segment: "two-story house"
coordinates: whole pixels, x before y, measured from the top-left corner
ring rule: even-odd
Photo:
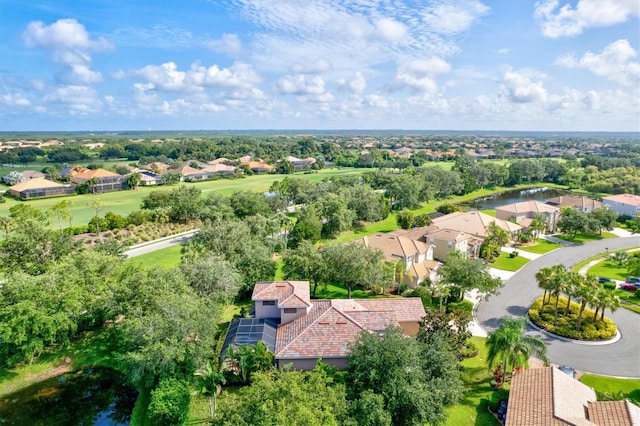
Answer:
[[[396,298],[329,300],[311,300],[309,281],[282,281],[278,282],[257,282],[252,295],[253,305],[252,318],[235,318],[230,325],[219,355],[222,360],[230,346],[251,345],[261,341],[274,353],[276,365],[280,368],[290,364],[294,369],[305,370],[313,370],[319,359],[328,364],[341,369],[346,368],[349,351],[349,345],[355,342],[362,331],[382,332],[390,325],[401,327],[407,335],[415,335],[426,313],[420,298]]]

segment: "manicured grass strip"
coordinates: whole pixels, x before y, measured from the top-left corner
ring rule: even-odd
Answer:
[[[528,246],[521,246],[516,248],[519,250],[539,254],[543,254],[547,253],[551,251],[562,247],[560,244],[541,239],[539,239],[536,244]]]
[[[178,244],[173,246],[168,247],[145,254],[127,259],[128,262],[136,264],[146,268],[151,268],[162,267],[167,269],[179,266],[181,262],[181,251],[182,245]]]
[[[627,398],[640,405],[640,379],[626,379],[588,374],[584,374],[580,379],[581,382],[594,389],[598,394],[606,393],[612,394],[615,398],[620,391],[625,399]]]
[[[624,251],[632,251],[640,249],[640,245],[635,247],[625,248],[621,249],[613,250],[590,257],[574,265],[571,269],[578,270],[589,263],[595,260],[600,259],[617,252]]]
[[[500,256],[496,258],[494,262],[490,263],[489,266],[493,268],[502,270],[515,272],[528,263],[530,260],[522,256],[519,256],[511,258],[509,256],[510,254],[506,252],[501,252]]]
[[[619,263],[608,259],[600,262],[588,269],[588,274],[600,277],[604,277],[619,280],[625,280],[627,274],[627,270],[626,266],[617,264]]]
[[[481,209],[479,211],[489,216],[496,217],[496,211],[493,209]]]
[[[495,390],[491,388],[490,381],[492,377],[486,363],[487,351],[485,344],[486,338],[476,337],[472,337],[471,340],[475,345],[479,352],[475,357],[463,360],[461,364],[464,368],[462,376],[465,387],[465,395],[461,401],[456,405],[446,409],[448,416],[445,426],[471,425],[496,426],[501,425],[498,421],[488,410],[489,404],[495,404],[503,399],[507,399],[508,394],[506,390]]]
[[[319,284],[317,289],[316,298],[321,299],[347,299],[348,295],[346,287],[341,284],[331,283],[327,285],[326,292],[323,284]],[[364,298],[373,298],[378,297],[359,288],[352,288],[351,298],[355,299]]]
[[[574,236],[571,236],[563,234],[554,235],[554,237],[573,243],[580,244],[587,242],[605,239],[610,238],[615,238],[618,236],[609,232],[602,232],[602,234],[594,234],[578,233]]]

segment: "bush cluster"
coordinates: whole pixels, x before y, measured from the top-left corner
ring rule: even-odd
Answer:
[[[570,312],[565,312],[567,298],[560,297],[558,308],[558,317],[556,326],[553,325],[554,319],[555,299],[551,297],[551,302],[547,303],[543,308],[542,303],[542,297],[539,297],[529,310],[528,314],[531,321],[537,326],[549,332],[560,336],[578,340],[607,340],[613,338],[617,332],[617,327],[615,323],[605,316],[604,321],[597,320],[593,320],[595,312],[592,309],[586,308],[582,317],[581,331],[576,331],[576,326],[578,314],[580,307],[577,303],[571,302],[570,308]]]

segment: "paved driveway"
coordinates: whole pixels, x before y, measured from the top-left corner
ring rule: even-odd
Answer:
[[[534,274],[541,268],[561,263],[569,267],[585,259],[610,250],[640,246],[640,235],[631,237],[606,239],[592,242],[582,245],[558,249],[530,262],[526,265],[506,282],[499,295],[491,296],[488,301],[480,302],[477,308],[477,320],[482,328],[490,332],[498,327],[500,318],[507,315],[516,316],[524,316],[535,299],[544,293],[538,286]],[[615,343],[600,345],[589,345],[562,341],[529,328],[526,333],[540,337],[547,343],[549,356],[553,364],[569,365],[578,370],[604,375],[640,378],[640,316],[626,309],[621,308],[612,314],[608,310],[606,314],[615,321],[621,334],[620,340]]]

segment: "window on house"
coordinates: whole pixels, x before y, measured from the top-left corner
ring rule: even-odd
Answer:
[[[284,308],[284,314],[295,314],[297,313],[297,309],[295,308]]]
[[[276,302],[274,301],[264,301],[262,302],[263,306],[275,306]]]

